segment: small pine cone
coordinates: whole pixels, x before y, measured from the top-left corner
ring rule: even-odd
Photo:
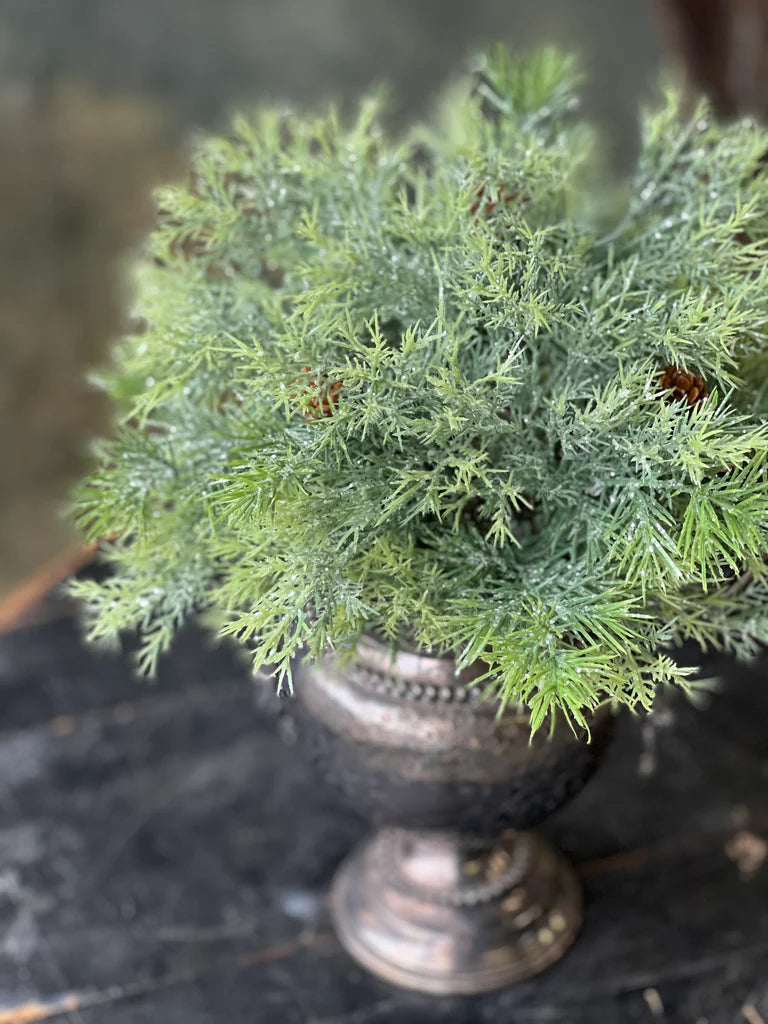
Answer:
[[[203,235],[191,233],[185,234],[181,231],[175,235],[170,244],[169,248],[172,255],[177,256],[182,256],[187,263],[201,255],[206,251],[207,240]]]
[[[703,403],[709,394],[705,381],[700,375],[687,372],[674,365],[667,365],[659,379],[659,387],[669,392],[668,401],[679,401],[684,402],[690,407]]]
[[[313,376],[309,382],[309,387],[318,392],[317,397],[313,398],[305,415],[305,419],[309,421],[321,417],[329,417],[335,413],[338,403],[338,396],[343,386],[342,381],[336,381],[327,386],[326,382],[322,380],[318,382],[317,378]],[[306,373],[312,372],[310,367],[303,367],[301,372]]]
[[[220,394],[216,406],[216,411],[221,414],[226,414],[228,407],[236,406],[240,407],[244,404],[241,397],[236,391],[231,388],[225,388]]]
[[[184,233],[180,231],[173,238],[169,247],[170,253],[174,256],[181,256],[188,263],[192,262],[205,254],[208,246],[208,240],[205,234]],[[239,274],[242,268],[237,262],[232,261],[228,264],[212,262],[205,268],[205,273],[208,278],[214,280],[222,280],[235,274]],[[165,266],[165,261],[155,258],[155,264]]]
[[[506,205],[521,198],[520,189],[509,190],[507,186],[502,183],[491,187],[486,182],[480,182],[474,190],[475,199],[470,206],[470,214],[474,216],[480,212],[487,216],[492,215],[499,205]]]

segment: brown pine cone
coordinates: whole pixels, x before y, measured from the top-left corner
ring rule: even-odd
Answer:
[[[336,381],[328,385],[325,380],[319,380],[314,376],[309,380],[309,387],[313,390],[318,392],[318,396],[312,399],[305,415],[306,420],[313,420],[320,416],[325,417],[331,416],[335,413],[338,403],[338,395],[344,384],[340,381]],[[312,373],[311,367],[302,367],[302,373]]]
[[[470,214],[474,216],[480,212],[489,217],[500,204],[506,205],[521,198],[520,189],[509,190],[506,185],[502,184],[491,186],[481,181],[474,190],[475,199],[470,207]]]
[[[669,392],[668,401],[682,401],[691,407],[702,403],[708,397],[709,393],[703,377],[697,374],[687,372],[674,365],[667,365],[659,379],[659,387]]]

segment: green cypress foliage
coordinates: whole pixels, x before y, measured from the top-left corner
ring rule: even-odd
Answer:
[[[78,582],[93,640],[139,629],[141,670],[150,674],[183,620],[201,611],[289,682],[291,657],[347,648],[364,629],[488,662],[487,689],[500,701],[528,706],[534,730],[557,709],[577,722],[604,700],[648,709],[659,683],[693,684],[669,652],[686,639],[749,658],[768,638],[768,489],[766,485],[768,261],[768,133],[748,122],[718,125],[703,103],[687,118],[674,90],[643,120],[641,151],[620,212],[606,225],[594,172],[595,138],[579,117],[574,63],[549,49],[519,59],[498,48],[475,75],[452,86],[432,124],[394,142],[382,131],[379,100],[365,100],[351,128],[333,111],[315,120],[273,110],[235,122],[231,136],[204,141],[189,185],[159,190],[157,224],[136,270],[136,305],[147,330],[122,340],[105,381],[121,412],[116,435],[98,446],[98,469],[79,487],[75,514],[90,540],[120,533],[106,552],[116,571],[106,582]],[[666,366],[703,377],[710,396],[677,394],[660,383]]]

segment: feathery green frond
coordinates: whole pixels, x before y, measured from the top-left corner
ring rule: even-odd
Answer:
[[[432,123],[393,141],[380,126],[380,99],[366,100],[349,126],[333,110],[315,119],[275,110],[236,120],[231,136],[202,143],[189,183],[159,190],[157,224],[136,270],[136,308],[145,330],[122,340],[104,380],[115,400],[120,428],[97,449],[98,467],[78,490],[75,513],[89,539],[120,533],[107,553],[116,573],[103,584],[78,582],[94,640],[137,628],[143,636],[141,667],[150,673],[183,619],[202,610],[289,680],[292,657],[350,646],[364,629],[454,651],[460,664],[482,659],[489,668],[480,684],[500,702],[528,707],[533,730],[558,711],[579,725],[605,700],[647,710],[659,683],[692,684],[667,651],[687,638],[749,658],[768,637],[768,496],[765,453],[768,436],[768,133],[749,122],[719,125],[703,103],[687,118],[675,92],[643,120],[641,150],[623,214],[610,229],[590,221],[597,209],[594,134],[579,116],[575,62],[550,49],[519,58],[497,47],[479,61],[474,75],[449,86]],[[707,383],[677,398],[659,382],[667,365]]]

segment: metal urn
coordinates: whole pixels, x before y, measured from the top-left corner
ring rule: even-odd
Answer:
[[[296,671],[296,697],[290,709],[301,742],[336,789],[377,828],[342,864],[331,887],[332,916],[342,945],[365,967],[393,984],[435,994],[474,994],[527,979],[559,959],[575,939],[582,919],[582,893],[573,869],[556,849],[529,829],[573,797],[592,775],[610,732],[610,712],[597,714],[589,743],[561,721],[549,736],[544,729],[530,741],[528,716],[508,711],[500,716],[492,701],[479,701],[479,689],[469,685],[480,674],[480,666],[457,673],[453,658],[411,650],[393,651],[372,637],[360,640],[354,661],[342,666],[334,657]]]

